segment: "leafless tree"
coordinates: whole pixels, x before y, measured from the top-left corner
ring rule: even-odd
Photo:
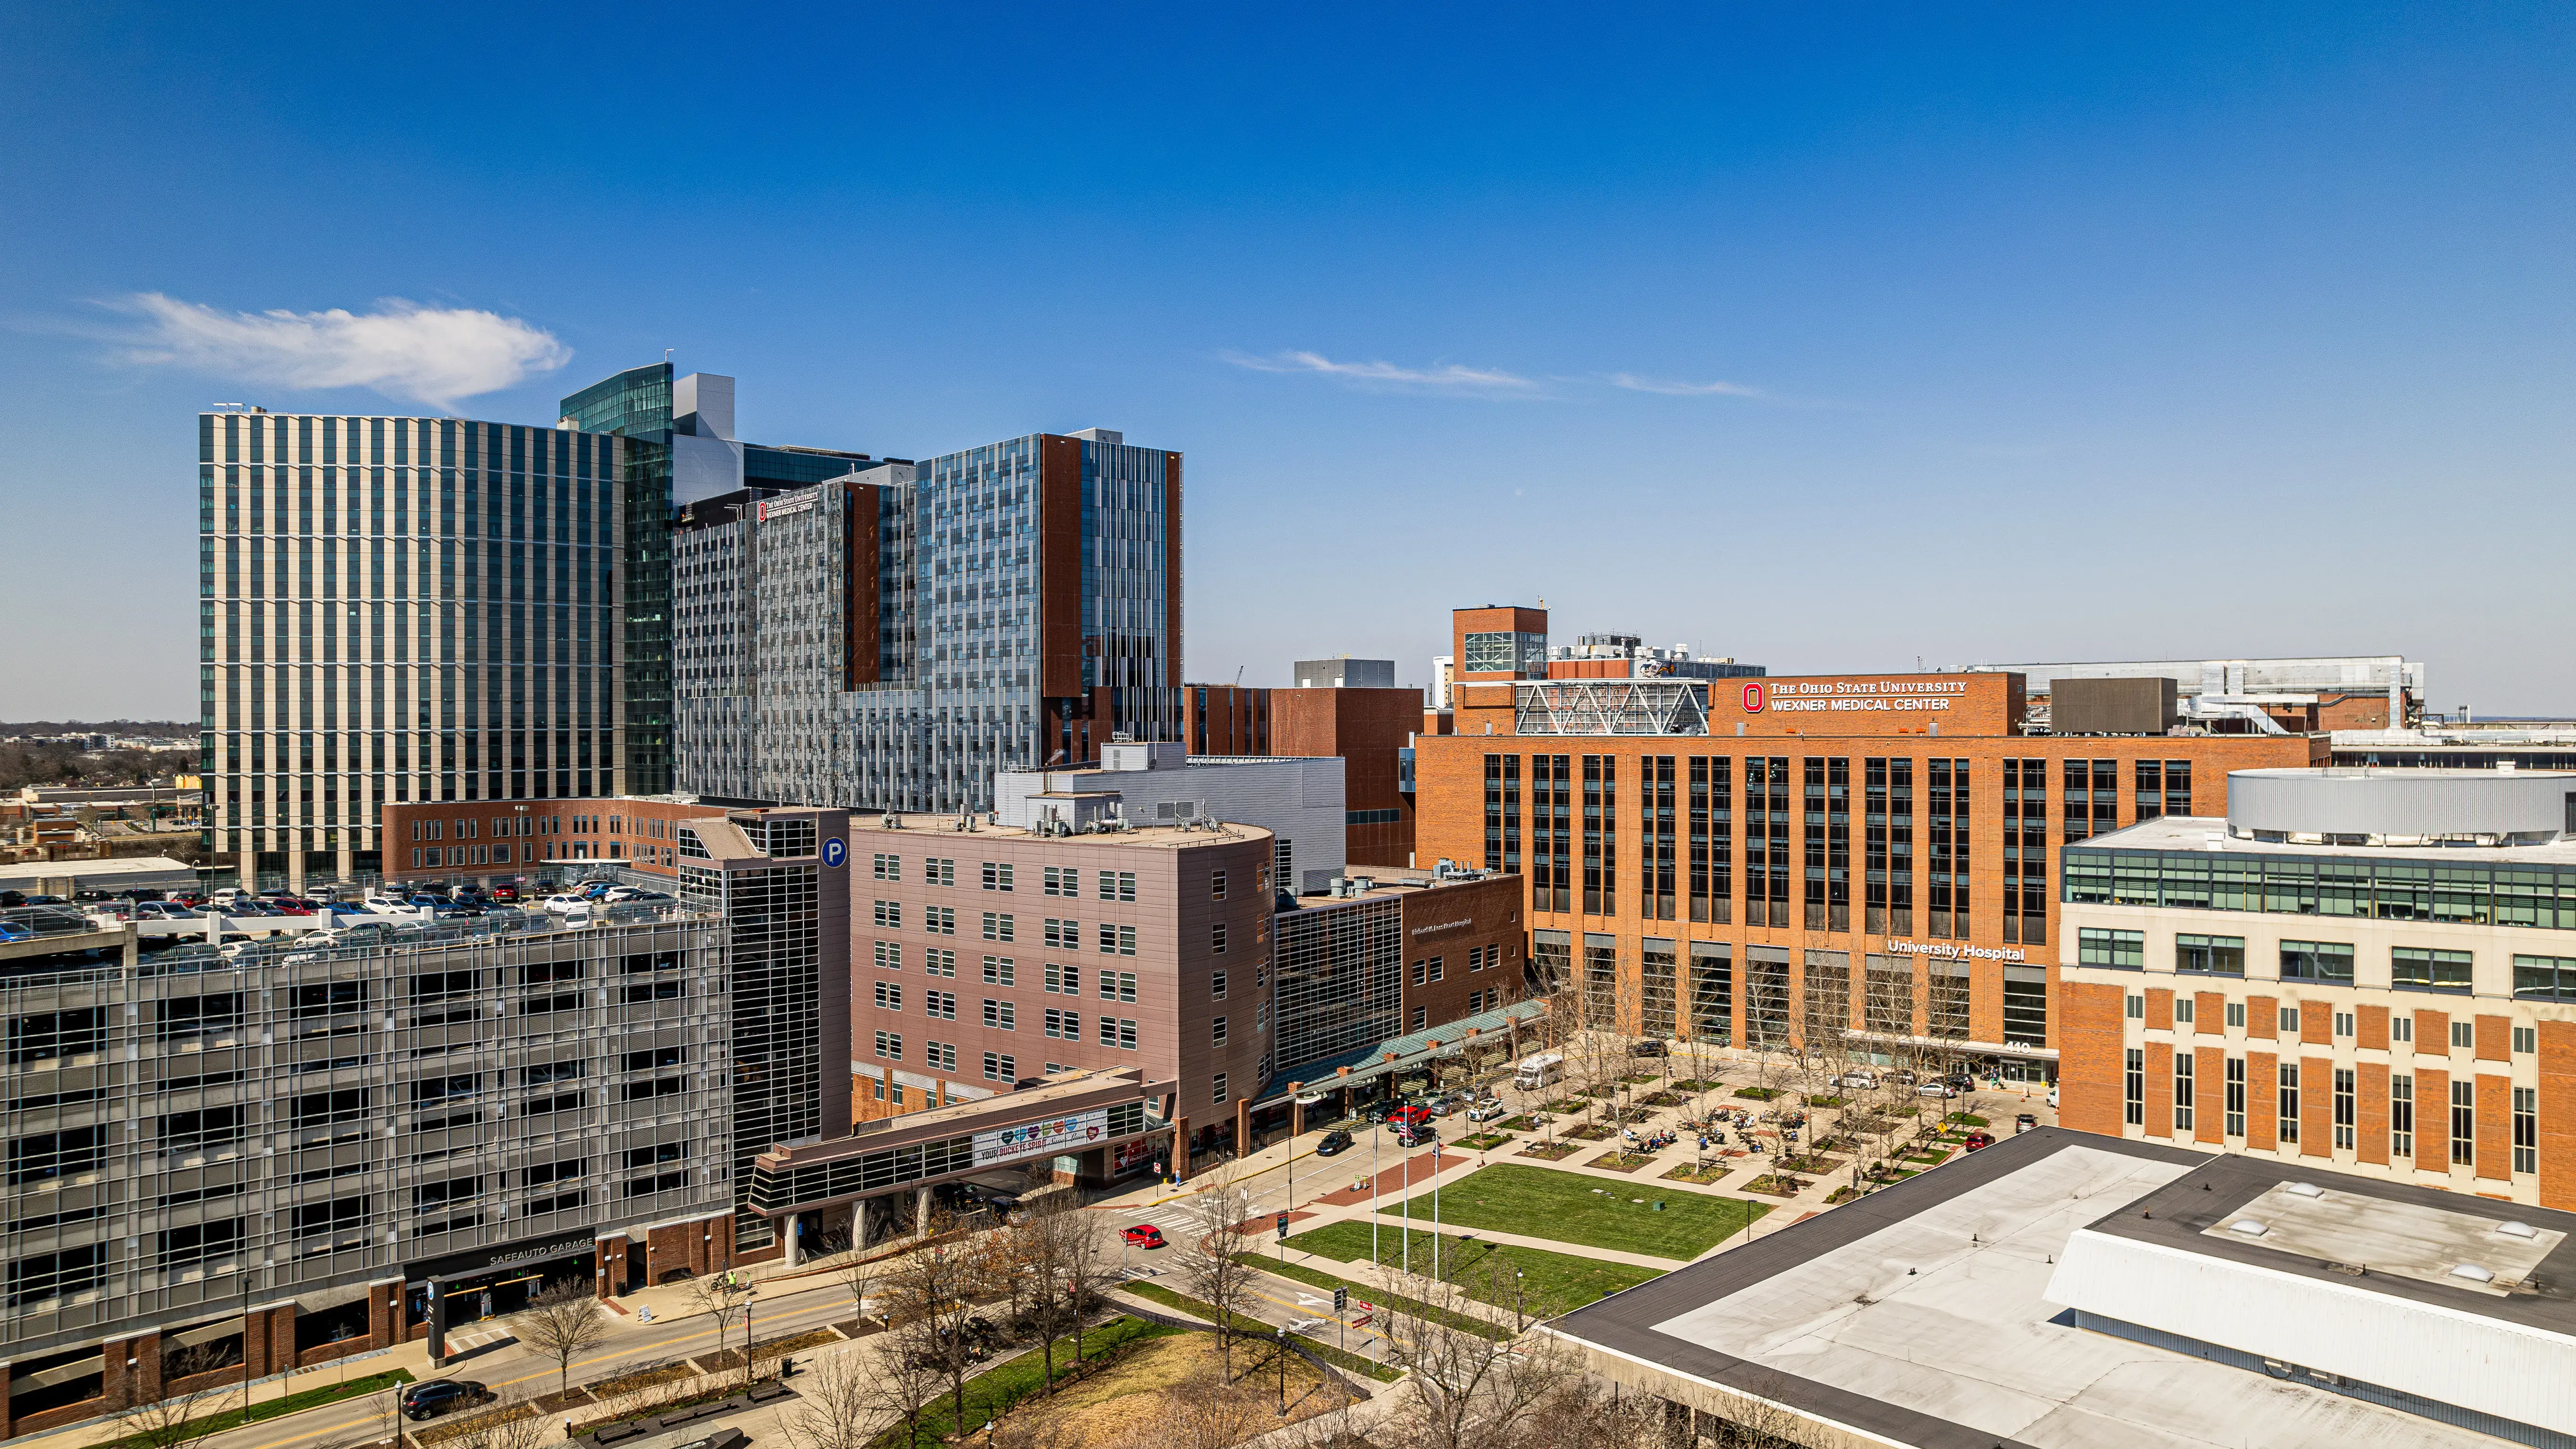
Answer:
[[[131,1405],[117,1414],[118,1437],[138,1449],[193,1449],[215,1433],[221,1422],[215,1416],[231,1388],[229,1384],[206,1384],[166,1395],[154,1401]],[[228,1365],[231,1357],[210,1344],[183,1348],[164,1357],[162,1368],[164,1388],[192,1379],[201,1379]]]
[[[923,1410],[948,1384],[947,1361],[939,1346],[935,1319],[896,1321],[887,1333],[869,1340],[875,1350],[872,1361],[862,1367],[856,1363],[865,1353],[844,1355],[831,1361],[856,1379],[856,1390],[879,1424],[901,1424],[907,1449],[917,1449],[923,1439]]]
[[[1059,1214],[1056,1230],[1062,1234],[1052,1249],[1064,1299],[1068,1306],[1074,1334],[1075,1362],[1082,1362],[1085,1354],[1080,1327],[1096,1304],[1110,1273],[1106,1221],[1077,1209],[1067,1193],[1067,1204]]]
[[[1250,1193],[1238,1185],[1231,1166],[1221,1168],[1204,1179],[1207,1185],[1188,1203],[1198,1220],[1194,1241],[1183,1246],[1177,1266],[1185,1291],[1215,1309],[1221,1366],[1231,1381],[1231,1353],[1238,1333],[1233,1320],[1252,1293],[1253,1270],[1234,1255],[1250,1246],[1245,1230],[1253,1221]]]
[[[820,1360],[798,1386],[797,1411],[781,1417],[780,1429],[793,1449],[867,1449],[878,1437],[888,1409],[875,1374],[862,1365],[863,1352],[848,1352]]]
[[[1079,1333],[1085,1284],[1075,1280],[1072,1260],[1097,1251],[1096,1224],[1079,1211],[1070,1192],[1048,1194],[1029,1207],[1022,1222],[1011,1230],[1018,1240],[1025,1310],[1040,1339],[1043,1391],[1053,1393],[1055,1338],[1069,1330]]]
[[[692,1278],[688,1284],[691,1302],[714,1321],[720,1354],[729,1341],[731,1324],[738,1318],[747,1321],[749,1301],[753,1293],[752,1285],[732,1270]],[[744,1373],[748,1382],[751,1345],[747,1331],[744,1349]]]
[[[877,1264],[862,1261],[848,1264],[837,1272],[836,1279],[851,1298],[855,1320],[863,1329],[868,1315],[870,1298],[878,1292],[884,1270]]]
[[[489,1407],[457,1423],[439,1440],[441,1449],[537,1449],[553,1441],[554,1430],[549,1418],[523,1396],[507,1395]]]
[[[953,1392],[956,1423],[966,1423],[965,1385],[977,1356],[965,1330],[972,1311],[971,1294],[985,1272],[980,1251],[974,1245],[950,1236],[955,1224],[937,1213],[928,1223],[932,1240],[901,1258],[887,1281],[899,1327],[886,1348],[888,1357],[932,1365]]]
[[[1473,1316],[1465,1287],[1445,1282],[1426,1285],[1420,1297],[1433,1314],[1388,1311],[1384,1319],[1392,1357],[1411,1371],[1398,1385],[1393,1410],[1381,1436],[1391,1449],[1486,1449],[1523,1444],[1533,1419],[1546,1403],[1578,1379],[1580,1370],[1564,1341],[1542,1334],[1525,1335],[1511,1342],[1498,1342],[1445,1321],[1446,1315]]]
[[[1681,1444],[1664,1401],[1649,1395],[1619,1392],[1607,1383],[1576,1372],[1534,1406],[1513,1443],[1535,1449],[1664,1449]]]
[[[512,1331],[522,1344],[558,1363],[560,1394],[569,1393],[569,1363],[604,1344],[610,1335],[610,1326],[593,1290],[577,1278],[549,1287],[512,1319]]]

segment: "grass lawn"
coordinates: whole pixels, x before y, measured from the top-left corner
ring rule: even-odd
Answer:
[[[1398,1371],[1304,1334],[1292,1334],[1291,1341],[1342,1370],[1392,1383],[1399,1375]],[[1156,1284],[1138,1282],[1117,1285],[1126,1292],[1212,1323],[1218,1322],[1218,1312],[1213,1306]],[[1270,1344],[1275,1327],[1240,1313],[1230,1315],[1233,1325],[1246,1341]]]
[[[1429,1319],[1499,1341],[1509,1338],[1511,1330],[1468,1315],[1456,1313],[1352,1279],[1345,1278],[1304,1265],[1264,1259],[1254,1254],[1236,1254],[1237,1258],[1263,1272],[1324,1289],[1347,1288],[1355,1302],[1363,1301]]]
[[[973,1428],[1042,1390],[1044,1374],[1039,1355],[1032,1353],[966,1380],[967,1424]],[[1187,1331],[1123,1316],[1084,1332],[1082,1341],[1086,1358],[1116,1360],[1133,1346]],[[943,1391],[925,1404],[921,1415],[922,1437],[932,1442],[956,1430],[954,1397]],[[1057,1359],[1059,1378],[1072,1358],[1073,1341],[1070,1334],[1058,1342]],[[908,1436],[900,1422],[875,1441],[881,1445],[903,1444]]]
[[[1752,1204],[1694,1193],[1659,1193],[1641,1185],[1614,1185],[1542,1168],[1497,1163],[1444,1186],[1440,1198],[1442,1225],[1495,1230],[1679,1260],[1690,1260],[1745,1227],[1756,1210]],[[1399,1206],[1420,1222],[1432,1216],[1431,1197],[1425,1192]],[[1655,1201],[1665,1202],[1665,1211],[1654,1211]]]
[[[1529,1312],[1543,1316],[1566,1312],[1660,1275],[1657,1270],[1522,1247],[1462,1238],[1443,1232],[1440,1253],[1441,1273],[1480,1299],[1508,1308],[1513,1290],[1526,1291]],[[1370,1226],[1365,1222],[1344,1221],[1290,1237],[1288,1246],[1344,1261],[1366,1262],[1370,1254]],[[1378,1233],[1381,1262],[1394,1267],[1404,1266],[1403,1236],[1393,1224],[1384,1224]],[[1411,1235],[1411,1264],[1416,1273],[1430,1274],[1432,1233],[1419,1229]],[[1361,1289],[1360,1294],[1375,1299],[1374,1290]]]

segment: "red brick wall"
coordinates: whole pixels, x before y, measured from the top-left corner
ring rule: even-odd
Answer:
[[[2193,1049],[2195,1064],[2195,1120],[2194,1141],[2219,1145],[2224,1142],[2224,1049],[2219,1047],[2199,1047]]]
[[[2356,1094],[2357,1160],[2368,1164],[2387,1165],[2389,1161],[2389,1067],[2386,1063],[2362,1062],[2357,1065]],[[2385,1014],[2384,1009],[2381,1013],[2383,1028]]]
[[[2123,1135],[2123,990],[2117,985],[2067,983],[2060,986],[2057,1005],[2063,1017],[2059,1030],[2061,1081],[2060,1124],[2073,1129],[2113,1136]]]
[[[2476,1178],[2510,1181],[2510,1079],[2504,1075],[2480,1073],[2474,1078],[2476,1090]],[[2491,1018],[2480,1018],[2481,1026]]]
[[[2247,1147],[2252,1150],[2272,1150],[2278,1147],[2278,1057],[2275,1053],[2248,1051],[2247,1056]]]
[[[2576,1021],[2545,1021],[2539,1024],[2539,1162],[2538,1187],[2542,1206],[2576,1210]]]
[[[2415,1135],[2416,1165],[2420,1170],[2447,1173],[2449,1169],[2448,1151],[2450,1116],[2449,1073],[2444,1070],[2424,1067],[2420,1056],[2415,1073]],[[2419,1034],[2427,1016],[2438,1018],[2440,1014],[2418,1011]]]
[[[2324,1056],[2306,1056],[2300,1061],[2300,1151],[2302,1156],[2322,1158],[2332,1156],[2332,1059]],[[2308,1011],[2321,1009],[2323,1003],[2313,1003],[2301,1014],[2304,1033]]]

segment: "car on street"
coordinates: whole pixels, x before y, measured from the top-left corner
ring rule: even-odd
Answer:
[[[1965,1141],[1965,1149],[1972,1152],[1993,1144],[1994,1139],[1990,1133],[1982,1130],[1968,1132]]]
[[[461,1380],[434,1379],[406,1386],[401,1395],[402,1411],[407,1418],[418,1420],[426,1419],[460,1406],[479,1402],[486,1392],[481,1384]]]
[[[1917,1096],[1928,1098],[1956,1098],[1959,1094],[1959,1090],[1946,1081],[1926,1081],[1917,1088]]]
[[[1418,1106],[1408,1105],[1395,1109],[1386,1116],[1387,1125],[1400,1132],[1412,1132],[1427,1131],[1433,1115],[1428,1109]]]
[[[2052,1082],[2047,1093],[2047,1104],[2053,1111],[2059,1107],[2059,1087]]]
[[[1491,1097],[1486,1097],[1477,1101],[1466,1110],[1466,1117],[1472,1123],[1483,1123],[1499,1119],[1510,1112],[1510,1108],[1498,1099]]]
[[[1353,1145],[1354,1139],[1351,1133],[1345,1130],[1337,1129],[1326,1132],[1319,1141],[1315,1149],[1316,1156],[1333,1156]]]
[[[33,938],[34,932],[27,927],[10,921],[0,920],[0,943],[25,941]]]
[[[546,897],[543,903],[543,910],[549,914],[560,915],[569,914],[577,911],[586,912],[591,904],[587,899],[577,894],[560,893]]]
[[[2016,1116],[2016,1133],[2032,1130],[2039,1125],[2036,1115],[2032,1113],[2021,1113]]]
[[[1147,1249],[1159,1248],[1166,1245],[1166,1240],[1158,1227],[1150,1224],[1137,1224],[1123,1229],[1123,1239],[1127,1245]]]
[[[1879,1078],[1873,1073],[1855,1071],[1842,1074],[1837,1080],[1839,1086],[1852,1090],[1875,1090],[1879,1085]]]
[[[495,883],[490,888],[489,895],[493,901],[501,903],[515,903],[521,899],[521,891],[515,883]]]
[[[1667,1044],[1661,1039],[1646,1039],[1632,1043],[1629,1054],[1633,1057],[1665,1057],[1668,1052]]]
[[[1372,1124],[1383,1123],[1393,1111],[1397,1110],[1402,1104],[1394,1098],[1384,1098],[1366,1104],[1362,1110],[1363,1117]]]

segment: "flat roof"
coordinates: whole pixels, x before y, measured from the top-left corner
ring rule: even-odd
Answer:
[[[954,814],[926,812],[898,813],[898,818],[923,823],[887,828],[878,815],[853,812],[848,826],[853,836],[970,839],[981,837],[1044,840],[1052,844],[1073,846],[1185,848],[1270,838],[1272,833],[1263,827],[1237,822],[1221,822],[1214,830],[1162,825],[1137,825],[1125,830],[1061,836],[1045,835],[1020,827],[978,823],[968,832],[953,829]]]
[[[2525,846],[2406,846],[2299,844],[2248,839],[2229,834],[2227,819],[2209,817],[2162,817],[2064,846],[2066,850],[2206,851],[2213,854],[2262,855],[2317,858],[2350,858],[2542,865],[2576,865],[2576,836]],[[2458,773],[2487,775],[2493,772],[2467,771]]]
[[[2355,1275],[2289,1242],[2263,1247],[2222,1226],[2290,1181],[2329,1189],[2345,1218],[2334,1248],[2389,1251],[2422,1210],[2468,1220],[2452,1232],[2512,1219],[2555,1233],[2576,1228],[2575,1215],[2237,1156],[2215,1156],[2053,1128],[2015,1135],[1940,1167],[1553,1320],[1549,1331],[1674,1378],[1760,1398],[1892,1443],[1940,1448],[2334,1444],[2369,1449],[2494,1444],[2493,1438],[2330,1390],[2077,1326],[2049,1293],[2059,1262],[2078,1233],[2109,1234],[2360,1294],[2425,1305],[2455,1318],[2558,1329],[2575,1324],[2564,1292],[2551,1290],[2562,1246],[2542,1252],[2537,1292],[2501,1295],[2374,1270]]]

